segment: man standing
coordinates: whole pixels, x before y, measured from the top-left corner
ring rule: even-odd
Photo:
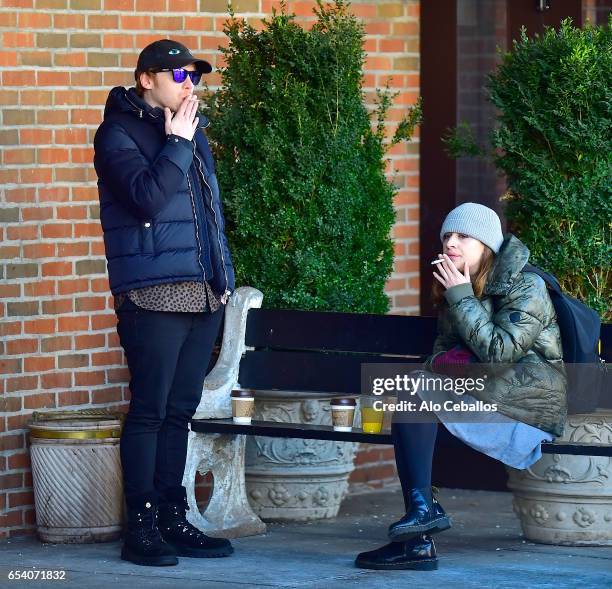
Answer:
[[[198,112],[198,99],[192,94],[202,75],[213,71],[209,62],[195,58],[185,46],[172,40],[159,40],[147,46],[140,54],[135,72],[136,88],[114,87],[106,102],[104,119],[94,138],[94,163],[98,178],[100,209],[110,285],[118,318],[117,330],[130,370],[131,400],[121,439],[121,456],[128,521],[121,557],[137,564],[158,566],[178,564],[176,556],[209,557],[227,556],[234,551],[228,540],[208,537],[186,521],[186,494],[182,482],[187,450],[188,423],[199,404],[206,372],[228,298],[234,287],[234,271],[224,229],[224,219],[212,156],[203,129],[209,124]]]

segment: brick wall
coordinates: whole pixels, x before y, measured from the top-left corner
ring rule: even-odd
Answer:
[[[128,373],[115,329],[116,322],[107,280],[92,157],[92,138],[101,119],[107,93],[114,85],[133,85],[133,71],[139,51],[148,43],[164,36],[178,39],[219,68],[222,64],[217,47],[223,40],[226,0],[4,0],[0,8],[0,104],[2,108],[0,135],[0,316],[0,396],[0,537],[33,531],[34,519],[32,484],[25,424],[33,410],[110,406],[124,409],[129,398]],[[401,94],[391,116],[390,132],[419,93],[419,0],[402,0],[388,3],[355,2],[351,10],[366,21],[368,58],[365,80],[369,100],[390,75]],[[418,313],[418,142],[394,148],[389,170],[398,170],[395,180],[398,186],[395,271],[387,287],[395,312]],[[391,451],[363,447],[353,481],[358,488],[381,485],[393,475]],[[236,0],[234,10],[255,23],[277,3],[266,0]],[[288,7],[305,22],[311,19],[313,2],[291,2]],[[212,87],[220,80],[216,73],[210,76]]]

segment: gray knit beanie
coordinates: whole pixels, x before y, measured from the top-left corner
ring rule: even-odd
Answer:
[[[500,219],[495,211],[483,205],[469,202],[460,205],[451,211],[447,216],[440,231],[441,242],[445,233],[462,233],[471,237],[477,239],[490,248],[493,252],[497,254],[503,241],[503,237]]]

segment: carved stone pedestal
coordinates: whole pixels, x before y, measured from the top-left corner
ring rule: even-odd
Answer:
[[[262,519],[270,521],[301,521],[335,517],[348,488],[348,478],[354,467],[353,462],[357,444],[333,441],[275,438],[254,436],[247,439],[246,454],[246,475],[247,495],[254,510]],[[330,397],[314,397],[296,393],[290,398],[280,398],[272,392],[256,395],[254,419],[270,421],[331,425]]]
[[[534,541],[550,544],[573,545],[612,545],[612,457],[601,457],[546,454],[536,463],[526,470],[507,469],[509,473],[509,486],[514,493],[513,507],[520,519],[524,537]],[[575,415],[568,418],[563,436],[558,441],[601,443],[612,444],[612,410],[602,410],[592,413]]]
[[[188,521],[206,533],[225,538],[234,538],[265,533],[267,527],[253,512],[246,498],[244,474],[244,436],[232,435],[210,434],[205,436],[190,432],[189,449],[184,477],[184,481],[190,484],[187,495],[189,504]],[[213,473],[213,490],[210,501],[204,513],[199,511],[193,490],[193,482],[198,471],[202,474]]]
[[[187,517],[192,524],[208,534],[229,538],[260,534],[266,532],[266,526],[252,510],[246,495],[244,476],[244,436],[212,434],[199,434],[190,430],[183,484],[186,488],[189,507]],[[217,363],[205,380],[202,397],[193,419],[211,419],[228,418],[232,416],[230,394],[237,381],[240,359],[245,349],[244,339],[249,308],[259,308],[263,299],[262,293],[250,287],[240,287],[233,294],[226,308],[222,348]],[[195,494],[195,479],[198,472],[203,475],[209,472],[213,475],[213,488],[210,501],[203,514],[198,510]]]

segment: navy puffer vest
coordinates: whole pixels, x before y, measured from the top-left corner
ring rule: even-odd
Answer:
[[[130,88],[116,87],[109,93],[104,114],[104,121],[97,130],[94,141],[94,164],[98,177],[100,209],[111,292],[115,294],[146,286],[184,281],[207,281],[219,296],[234,290],[234,271],[224,229],[224,218],[212,156],[204,131],[198,128],[192,141],[173,135],[166,136],[163,109],[151,107]]]

